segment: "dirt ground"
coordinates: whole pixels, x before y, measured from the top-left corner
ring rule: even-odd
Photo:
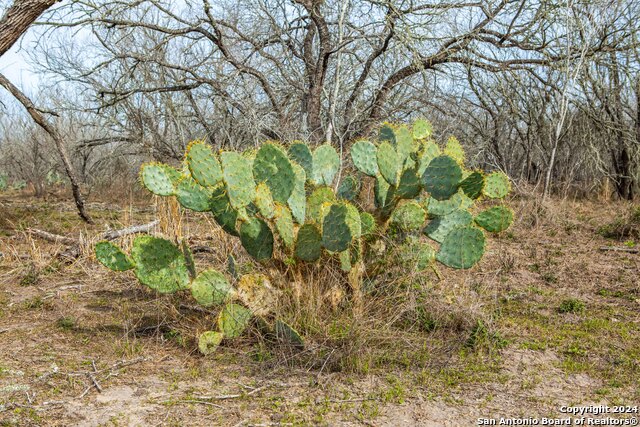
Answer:
[[[92,236],[111,227],[143,222],[153,217],[152,210],[92,204],[98,224],[90,228],[80,224],[68,202],[36,202],[27,198],[2,197],[0,203],[0,317],[0,425],[41,426],[275,426],[284,425],[371,426],[477,426],[477,418],[524,417],[564,417],[561,406],[610,405],[640,405],[640,253],[600,250],[603,245],[637,249],[637,240],[616,241],[602,237],[597,231],[629,210],[630,205],[556,200],[544,210],[531,200],[513,199],[517,222],[505,236],[489,239],[487,256],[470,271],[441,270],[443,279],[436,283],[453,311],[465,304],[482,314],[483,324],[451,345],[447,333],[425,331],[423,347],[398,339],[393,345],[397,353],[364,369],[328,369],[336,355],[330,347],[323,353],[327,359],[305,365],[271,353],[252,336],[224,346],[208,358],[198,354],[193,338],[196,331],[182,328],[186,318],[199,314],[176,298],[159,297],[144,289],[129,275],[108,272],[87,255],[68,265],[51,257],[65,246],[47,242],[23,231],[29,226],[73,237]],[[477,348],[463,343],[481,338],[485,344]]]

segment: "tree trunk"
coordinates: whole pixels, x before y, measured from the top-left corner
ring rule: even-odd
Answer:
[[[57,2],[57,0],[15,0],[13,4],[9,7],[4,15],[0,20],[0,56],[7,52],[20,37],[37,18],[47,9]]]
[[[50,135],[54,142],[65,168],[66,173],[69,178],[75,203],[80,217],[89,224],[93,224],[93,220],[85,210],[84,200],[80,191],[79,184],[71,162],[67,153],[61,136],[55,127],[48,123],[44,116],[36,109],[31,100],[7,79],[4,75],[0,74],[0,85],[6,88],[26,109],[34,121],[44,130]]]

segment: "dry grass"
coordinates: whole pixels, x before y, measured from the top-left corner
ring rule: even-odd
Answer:
[[[472,271],[441,270],[442,280],[431,274],[415,273],[403,259],[403,249],[390,240],[365,276],[365,308],[354,315],[343,273],[333,264],[307,267],[303,272],[256,265],[245,256],[236,239],[230,239],[203,214],[178,216],[171,206],[154,208],[92,204],[91,209],[99,224],[91,228],[80,224],[69,203],[40,203],[12,198],[0,201],[0,250],[4,255],[0,263],[0,403],[0,423],[7,425],[234,425],[241,422],[337,425],[416,425],[441,413],[466,417],[519,414],[525,401],[529,411],[547,415],[558,410],[558,402],[637,402],[640,397],[640,291],[638,254],[601,253],[596,249],[609,241],[597,233],[602,225],[611,223],[628,205],[554,200],[544,206],[532,195],[521,194],[510,201],[518,219],[512,230],[499,238],[492,238],[486,258]],[[301,352],[266,340],[256,328],[242,338],[225,344],[216,355],[206,358],[197,354],[195,336],[214,325],[216,313],[194,307],[186,295],[158,296],[139,285],[129,273],[116,274],[98,266],[88,249],[75,263],[65,264],[52,257],[61,247],[34,239],[20,230],[28,226],[72,236],[93,236],[106,229],[146,222],[157,215],[167,220],[158,233],[191,235],[190,244],[213,249],[195,254],[197,266],[226,270],[228,255],[235,255],[240,273],[264,272],[281,291],[277,314],[304,334],[308,346]],[[565,300],[580,301],[584,310],[558,310]],[[218,401],[197,396],[240,393],[241,397]],[[90,373],[94,371],[103,393],[93,388],[80,398],[91,384]],[[345,296],[337,305],[330,300],[339,287]],[[113,368],[121,360],[138,361],[129,367]],[[132,236],[119,241],[126,249],[131,245]],[[179,217],[180,229],[171,228]]]

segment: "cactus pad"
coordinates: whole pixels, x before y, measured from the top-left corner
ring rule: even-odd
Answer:
[[[366,212],[361,212],[360,214],[361,230],[361,234],[364,236],[372,234],[376,228],[376,222],[374,217],[370,213]]]
[[[287,202],[293,190],[295,181],[295,174],[292,165],[284,151],[277,145],[273,143],[266,143],[261,146],[256,155],[253,165],[253,176],[257,182],[266,184],[270,190],[274,200],[283,203]]]
[[[292,248],[294,243],[294,226],[292,214],[290,210],[287,207],[277,204],[275,208],[275,213],[274,222],[279,235],[286,248]]]
[[[230,204],[236,209],[243,208],[253,201],[255,197],[255,189],[256,185],[253,176],[251,164],[245,157],[238,153],[228,152],[222,152],[220,156],[223,169],[223,178],[225,183]]]
[[[324,207],[326,203],[331,203],[336,201],[336,197],[332,190],[328,187],[317,187],[308,198],[307,213],[308,218],[320,224],[324,217]]]
[[[426,191],[434,198],[438,200],[444,200],[449,198],[457,192],[462,175],[462,171],[459,165],[452,157],[442,155],[433,159],[425,171],[422,177],[422,181]]]
[[[230,201],[224,189],[224,185],[220,184],[212,190],[212,193],[209,202],[210,209],[217,223],[228,233],[238,237],[238,233],[236,229],[236,223],[238,215],[238,212],[231,206]]]
[[[322,253],[322,236],[317,226],[313,224],[304,224],[299,230],[297,236],[295,254],[300,259],[307,262],[313,262],[319,259]]]
[[[426,218],[426,212],[416,201],[411,201],[397,207],[392,213],[390,220],[390,223],[392,227],[398,230],[406,232],[416,230],[422,227]]]
[[[340,198],[351,201],[356,198],[360,190],[360,183],[357,179],[352,176],[347,176],[342,179],[338,188],[337,195]]]
[[[360,140],[353,144],[351,148],[351,156],[354,166],[363,173],[370,176],[376,176],[379,170],[377,160],[377,149],[375,145],[369,141],[365,140]]]
[[[95,254],[98,261],[106,267],[114,271],[125,271],[134,268],[134,265],[127,255],[117,246],[107,241],[101,241],[96,244],[95,249]]]
[[[427,213],[431,216],[444,216],[452,212],[457,209],[461,209],[461,202],[460,198],[456,192],[451,198],[444,200],[440,201],[433,198],[434,197],[429,197],[426,202]]]
[[[347,222],[348,210],[347,205],[336,203],[331,205],[323,221],[322,234],[322,245],[328,250],[334,252],[340,252],[346,250],[354,236],[351,228]]]
[[[436,143],[432,141],[426,141],[422,146],[417,158],[418,162],[418,175],[422,176],[432,160],[441,155],[440,149]]]
[[[327,143],[316,148],[313,153],[313,168],[312,181],[317,185],[331,185],[340,167],[341,160],[338,154],[334,148]]]
[[[156,163],[149,163],[142,166],[140,175],[143,186],[152,193],[161,196],[173,196],[176,192],[176,185],[180,177],[180,173],[168,165]]]
[[[266,316],[274,311],[277,303],[276,294],[276,289],[272,287],[271,283],[265,275],[259,274],[248,274],[241,277],[237,285],[237,294],[239,299],[245,306],[249,308],[254,315],[261,316]]]
[[[190,286],[192,295],[199,304],[208,307],[214,305],[219,305],[228,301],[233,296],[234,291],[225,276],[221,273],[213,269],[208,269],[200,273],[192,282]]]
[[[393,127],[389,124],[384,124],[380,127],[378,135],[378,140],[381,142],[388,142],[392,144],[396,144],[396,136]]]
[[[509,179],[505,173],[499,172],[493,172],[485,178],[485,185],[483,191],[484,195],[490,198],[503,198],[509,193],[511,189],[511,185]]]
[[[268,186],[262,182],[257,185],[255,195],[254,203],[261,215],[268,219],[272,219],[275,214],[275,206],[273,198]]]
[[[436,259],[436,252],[432,246],[427,243],[421,243],[417,245],[416,251],[415,262],[415,267],[417,271],[422,271],[429,267],[433,265]]]
[[[275,328],[276,336],[279,341],[301,349],[304,348],[304,341],[300,334],[292,327],[283,321],[278,319],[275,323]]]
[[[239,230],[241,242],[246,251],[254,258],[259,261],[269,260],[272,257],[274,240],[273,235],[268,225],[261,219],[254,217],[249,217],[248,220],[242,223]]]
[[[203,355],[207,355],[211,354],[216,351],[221,342],[224,337],[223,333],[215,331],[206,331],[199,336],[198,343],[198,349]]]
[[[459,164],[463,164],[465,159],[465,154],[463,149],[458,139],[454,136],[450,136],[447,142],[444,150],[444,154],[456,160]]]
[[[131,257],[136,265],[135,272],[136,276],[140,282],[161,293],[172,293],[188,287],[189,281],[189,275],[184,256],[180,249],[167,240],[155,237],[145,235],[143,236],[138,236],[134,241],[131,253]]]
[[[416,139],[424,139],[430,137],[432,133],[432,126],[430,122],[425,119],[421,118],[414,121],[412,128],[413,136]]]
[[[194,180],[189,177],[183,177],[177,186],[176,197],[178,201],[183,207],[199,212],[203,212],[210,209],[209,203],[211,191],[201,186]]]
[[[396,139],[396,150],[399,159],[402,164],[408,159],[410,154],[416,151],[416,144],[415,144],[411,133],[406,126],[401,126],[395,131]]]
[[[187,148],[185,159],[192,177],[196,181],[202,186],[208,187],[217,185],[222,179],[222,169],[218,160],[215,156],[211,148],[203,141],[193,141]]]
[[[485,241],[485,237],[483,233],[479,228],[472,226],[466,226],[453,229],[446,237],[442,243],[436,257],[438,261],[450,267],[458,269],[463,269],[470,268],[478,262],[484,253]]]
[[[377,157],[378,166],[381,174],[388,183],[392,185],[397,185],[399,174],[402,166],[402,160],[391,144],[387,142],[383,142],[378,148]]]
[[[485,179],[483,174],[479,172],[475,171],[471,173],[461,182],[460,187],[467,196],[472,199],[476,199],[482,194],[485,183]]]
[[[513,221],[513,212],[508,207],[502,206],[495,206],[482,212],[475,217],[476,224],[490,232],[501,232],[507,229]]]
[[[219,314],[217,321],[218,329],[223,333],[225,338],[237,338],[242,334],[248,325],[253,315],[250,310],[240,305],[233,303],[227,303]]]
[[[311,177],[313,172],[313,157],[312,153],[307,144],[300,142],[295,142],[288,148],[288,154],[291,159],[304,169],[304,171],[307,177]]]
[[[457,209],[444,216],[435,218],[431,220],[423,232],[432,239],[440,243],[443,242],[446,237],[454,228],[469,225],[473,219],[472,215],[466,210]]]
[[[293,190],[288,200],[288,204],[293,216],[298,224],[303,224],[305,220],[306,210],[306,194],[305,190],[306,174],[302,166],[294,163],[293,168],[295,175],[295,181]]]
[[[385,206],[389,192],[390,186],[388,182],[384,178],[382,175],[377,175],[374,188],[375,199],[375,203],[376,207],[381,208]]]
[[[414,199],[420,194],[421,190],[421,185],[419,177],[415,168],[406,168],[402,173],[399,183],[395,192],[395,196],[400,199]]]

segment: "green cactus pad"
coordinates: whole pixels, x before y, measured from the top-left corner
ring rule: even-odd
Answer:
[[[223,333],[215,331],[206,331],[199,336],[198,343],[198,348],[201,353],[206,356],[215,352],[222,341],[224,337]]]
[[[277,319],[275,323],[275,330],[277,339],[281,342],[292,346],[298,348],[303,349],[305,344],[304,340],[298,332],[292,327],[283,321],[278,319]]]
[[[107,241],[101,241],[96,244],[95,249],[95,254],[98,261],[106,267],[114,271],[125,271],[134,268],[134,265],[127,255],[117,246]]]
[[[474,201],[470,198],[463,192],[460,190],[451,198],[459,198],[460,202],[460,208],[463,209],[467,210],[474,206]]]
[[[333,191],[328,187],[317,187],[309,197],[306,211],[307,211],[307,218],[319,224],[321,224],[324,217],[325,204],[336,201],[336,197]]]
[[[377,208],[381,208],[385,206],[389,192],[390,186],[388,182],[386,181],[382,175],[377,175],[374,188],[375,200],[375,204]]]
[[[452,157],[442,155],[433,159],[425,171],[422,177],[422,182],[425,189],[432,197],[438,200],[444,200],[449,198],[457,192],[462,176],[462,171],[459,165]]]
[[[461,209],[461,199],[457,193],[450,198],[445,200],[439,201],[430,196],[425,202],[427,211],[430,216],[444,216],[458,209]]]
[[[342,179],[338,188],[337,195],[340,198],[351,201],[356,198],[360,190],[360,183],[355,177],[351,176],[347,176]]]
[[[266,184],[261,182],[257,185],[255,195],[254,203],[261,215],[267,219],[271,219],[275,214],[275,206],[273,198],[271,192]]]
[[[396,151],[398,155],[399,161],[402,163],[408,159],[410,154],[416,151],[417,146],[414,142],[412,135],[408,128],[405,126],[401,126],[395,131],[396,137]]]
[[[402,165],[402,161],[396,151],[391,144],[387,142],[383,142],[378,148],[377,157],[378,166],[381,174],[388,183],[395,186],[397,184]]]
[[[313,172],[313,157],[312,153],[306,143],[300,142],[295,142],[291,144],[288,150],[288,154],[291,159],[304,169],[305,174],[307,177],[311,177]]]
[[[312,180],[315,185],[332,185],[334,178],[340,167],[341,163],[340,157],[334,148],[327,143],[316,148],[313,153],[313,169]]]
[[[444,154],[456,160],[459,164],[463,164],[465,159],[465,154],[463,149],[458,139],[454,136],[450,136],[447,142],[444,150]]]
[[[471,224],[473,218],[469,211],[458,209],[444,216],[433,218],[425,228],[424,232],[427,236],[436,241],[441,243],[454,228]]]
[[[217,185],[222,179],[222,169],[218,160],[214,154],[210,146],[203,141],[195,141],[190,143],[187,149],[185,159],[192,177],[196,181],[202,186],[207,187],[211,187]]]
[[[185,208],[199,212],[203,212],[210,209],[210,201],[211,191],[201,186],[194,180],[189,177],[183,177],[177,186],[176,197],[179,203]]]
[[[359,239],[362,233],[362,229],[360,213],[357,208],[353,205],[349,203],[345,203],[347,210],[347,214],[345,220],[351,232],[352,237],[355,239]]]
[[[237,338],[244,332],[250,321],[253,316],[250,310],[240,305],[233,303],[227,303],[219,314],[217,321],[218,329],[223,333],[225,338]]]
[[[292,248],[294,243],[294,226],[292,214],[290,210],[287,207],[277,204],[275,208],[275,213],[274,222],[279,235],[286,248]]]
[[[379,170],[377,160],[377,149],[375,145],[369,141],[365,140],[360,140],[353,144],[351,148],[351,157],[354,165],[358,170],[367,175],[375,177],[378,173]]]
[[[299,230],[297,236],[295,254],[300,259],[307,262],[313,262],[319,259],[322,253],[322,236],[317,226],[313,224],[304,224]]]
[[[399,183],[395,192],[395,197],[402,199],[414,199],[420,194],[421,190],[421,184],[420,179],[415,168],[406,168],[402,173]]]
[[[223,304],[229,300],[235,293],[231,285],[223,274],[213,269],[208,269],[200,273],[192,282],[190,286],[193,298],[201,305],[206,307]]]
[[[271,313],[275,310],[277,302],[276,291],[272,286],[267,276],[260,274],[248,274],[241,277],[237,285],[237,292],[238,298],[245,306],[249,308],[254,315],[259,316],[265,316]]]
[[[197,275],[195,263],[192,253],[185,239],[183,239],[181,243],[181,248],[189,275],[190,279],[194,279]]]
[[[349,214],[346,204],[335,204],[331,205],[323,221],[322,234],[322,241],[323,247],[332,252],[340,252],[346,250],[353,238],[352,230],[347,221],[347,217]]]
[[[397,207],[391,214],[390,223],[393,228],[405,232],[417,230],[422,227],[426,218],[426,212],[416,201],[411,201]]]
[[[256,181],[261,183],[264,182],[268,186],[275,201],[286,204],[293,190],[295,181],[295,174],[292,165],[283,149],[273,143],[264,143],[257,152],[253,167],[253,175]]]
[[[484,253],[485,243],[485,238],[484,234],[479,228],[472,226],[466,226],[454,229],[450,232],[442,243],[436,257],[438,261],[450,267],[458,269],[464,269],[469,268],[476,264],[481,258]]]
[[[273,251],[274,238],[269,226],[261,219],[254,217],[249,217],[247,221],[242,222],[239,230],[241,242],[246,251],[254,258],[259,261],[263,261],[271,259]]]
[[[152,193],[161,196],[171,196],[176,194],[176,186],[180,176],[179,172],[167,165],[158,163],[149,163],[142,166],[141,169],[140,175],[143,186]]]
[[[134,241],[131,253],[131,257],[136,266],[135,273],[139,281],[151,288],[161,293],[172,293],[188,287],[189,281],[189,274],[184,256],[180,249],[167,240],[155,237],[145,235],[143,236],[138,236]]]
[[[414,121],[412,128],[413,136],[416,139],[424,139],[430,137],[432,133],[432,126],[430,122],[425,119],[421,118]]]
[[[441,155],[441,151],[437,144],[433,141],[426,141],[422,146],[417,158],[418,162],[418,175],[422,176],[432,160]]]
[[[415,259],[415,267],[417,271],[422,271],[429,267],[433,265],[436,259],[436,251],[432,246],[427,243],[420,243],[417,248]]]
[[[381,142],[388,142],[392,144],[396,144],[396,136],[393,127],[389,124],[384,124],[380,127],[378,135],[378,140]]]
[[[351,261],[351,254],[349,250],[344,251],[339,253],[339,257],[341,268],[342,271],[347,272],[351,271],[352,266]]]
[[[475,220],[476,224],[488,231],[497,233],[505,230],[510,226],[513,221],[513,212],[508,207],[502,206],[495,206],[484,211],[477,215],[474,220]]]
[[[479,172],[475,171],[472,172],[461,182],[460,187],[467,196],[472,199],[476,199],[482,194],[485,183],[485,179],[483,174]]]
[[[224,189],[224,185],[220,184],[212,190],[212,193],[209,202],[210,209],[217,223],[228,233],[238,237],[238,233],[236,229],[236,223],[238,216],[238,212],[231,206],[230,201]]]
[[[374,216],[367,212],[361,212],[360,214],[361,230],[361,234],[364,236],[372,234],[376,228],[376,222]]]
[[[493,172],[485,178],[485,185],[483,191],[484,195],[490,198],[503,198],[509,193],[511,189],[511,185],[509,179],[505,173],[499,172]]]
[[[305,220],[306,210],[306,194],[305,190],[306,174],[302,166],[294,163],[293,168],[295,175],[295,182],[293,190],[288,200],[288,204],[294,218],[298,224],[303,224]]]
[[[226,187],[228,196],[231,206],[237,209],[243,208],[253,201],[255,197],[255,189],[256,185],[253,176],[251,164],[245,157],[238,153],[228,152],[222,152],[220,156],[223,169],[223,177]]]

